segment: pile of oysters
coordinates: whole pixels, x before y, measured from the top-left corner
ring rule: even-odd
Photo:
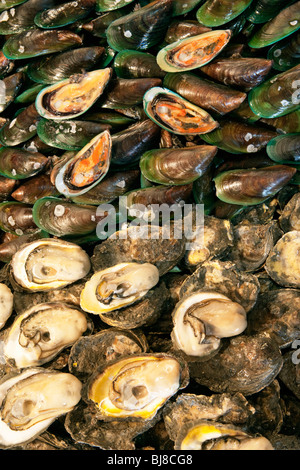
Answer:
[[[0,449],[27,450],[151,450],[155,451],[230,450],[300,450],[300,20],[300,1],[274,0],[48,0],[0,0]],[[169,216],[168,222],[154,208],[163,208]],[[190,217],[177,218],[188,207]],[[188,218],[190,231],[182,230]]]

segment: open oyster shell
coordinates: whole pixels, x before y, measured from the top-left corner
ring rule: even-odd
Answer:
[[[2,283],[0,285],[0,330],[4,326],[6,322],[12,313],[13,309],[13,294],[9,287],[6,284]]]
[[[0,447],[5,448],[12,447],[32,440],[50,426],[55,419],[71,410],[80,401],[82,384],[78,379],[71,374],[54,371],[48,371],[41,368],[28,368],[20,373],[12,375],[7,375],[0,381],[0,400],[1,404],[0,413]]]
[[[70,242],[66,242],[61,239],[50,239],[44,238],[27,244],[15,253],[11,262],[11,274],[12,282],[23,289],[33,292],[61,288],[78,280],[86,276],[90,269],[90,260],[86,252],[79,246]]]

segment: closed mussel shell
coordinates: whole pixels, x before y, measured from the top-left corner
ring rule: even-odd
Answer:
[[[4,87],[4,91],[5,95],[4,99],[1,99],[0,103],[0,111],[1,113],[8,107],[10,103],[12,103],[19,92],[23,84],[24,80],[24,76],[22,72],[16,72],[16,73],[9,75],[3,79],[2,83],[2,87]],[[1,94],[1,98],[2,98],[2,92]]]
[[[104,52],[104,48],[100,46],[92,46],[90,47],[86,47],[78,48],[41,58],[37,60],[30,61],[28,65],[27,73],[30,78],[36,82],[46,84],[51,84],[69,78],[69,76],[78,73],[82,73],[83,70],[88,70],[92,68],[97,64]]]
[[[3,2],[1,4],[0,10],[6,10],[12,7],[16,6],[25,2],[27,0],[3,0]]]
[[[164,86],[174,91],[192,103],[209,111],[215,113],[222,115],[232,111],[240,106],[246,98],[246,94],[228,87],[203,78],[191,73],[185,73],[168,73],[164,79]]]
[[[170,14],[172,13],[172,0],[155,0],[149,4],[112,22],[107,29],[106,33],[108,43],[114,50],[119,51],[126,49],[141,50],[146,50],[160,42],[164,36],[169,23]]]
[[[240,14],[251,4],[252,0],[233,0],[235,1],[227,0],[208,0],[197,10],[196,16],[199,22],[207,26],[214,27],[220,26],[234,19]]]
[[[53,7],[55,4],[55,0],[27,0],[26,2],[20,5],[5,11],[0,15],[0,34],[4,35],[22,33],[20,32],[26,31],[33,27],[34,27],[34,18],[38,11],[42,9],[49,8]]]
[[[97,12],[99,12],[114,11],[115,9],[119,9],[127,5],[133,1],[134,0],[96,0],[96,4]]]
[[[269,157],[276,162],[283,163],[300,163],[300,133],[296,133],[292,134],[281,135],[276,137],[269,142],[266,149]]]
[[[62,27],[73,23],[86,17],[93,9],[95,5],[95,0],[78,0],[75,2],[66,2],[60,5],[47,8],[44,9],[35,15],[34,22],[38,27],[47,29],[56,28]]]
[[[273,68],[280,71],[285,71],[295,66],[299,63],[300,49],[300,33],[298,32],[290,38],[280,42],[276,43],[273,47],[269,49],[268,54],[268,58],[273,61]]]
[[[40,153],[36,152],[31,152],[18,148],[2,147],[0,150],[0,174],[14,179],[22,179],[29,178],[43,171],[48,163],[48,158]]]
[[[265,23],[276,16],[287,4],[286,0],[256,0],[251,4],[249,15],[248,13],[247,19],[254,24],[258,24]]]
[[[169,44],[173,43],[181,39],[184,39],[188,37],[195,36],[211,31],[211,28],[204,26],[195,20],[185,20],[181,19],[179,20],[173,20],[168,29],[164,41]]]
[[[32,206],[26,204],[15,202],[4,202],[0,204],[0,227],[3,231],[11,233],[18,235],[23,235],[23,233],[29,233],[35,231],[37,227],[33,219]]]
[[[144,94],[151,88],[156,86],[160,86],[162,82],[160,78],[131,78],[129,79],[118,78],[110,80],[110,81],[105,91],[100,99],[99,105],[103,108],[108,109],[116,109],[129,108],[141,104],[143,101]]]
[[[66,120],[58,121],[43,119],[38,122],[37,131],[38,135],[43,142],[56,148],[66,150],[80,150],[97,135],[104,131],[110,129],[109,125],[99,123],[91,121],[75,120]]]
[[[206,145],[201,146],[195,146],[190,148],[172,149],[153,149],[143,154],[140,161],[140,166],[143,176],[150,181],[160,184],[167,185],[181,185],[191,183],[203,175],[211,163],[217,151],[217,147]]]
[[[79,47],[82,43],[81,37],[77,34],[67,30],[51,30],[45,31],[37,28],[33,28],[28,31],[22,32],[11,36],[5,43],[3,47],[3,52],[6,57],[10,59],[18,59],[31,58],[37,56],[49,54],[62,51],[74,47]]]
[[[220,125],[205,111],[197,106],[194,105],[177,94],[166,88],[156,87],[149,90],[144,96],[144,109],[146,113],[153,121],[164,129],[180,135],[197,134],[204,134],[212,131]]]
[[[227,171],[219,175],[214,179],[218,198],[227,203],[243,205],[250,205],[259,204],[274,195],[288,183],[296,173],[296,169],[283,165],[277,165],[273,166],[255,169],[235,170]]]
[[[40,198],[48,196],[57,196],[60,194],[56,187],[51,183],[50,178],[48,174],[42,174],[31,178],[22,184],[16,189],[12,192],[11,197],[17,201],[32,205]]]
[[[165,76],[165,72],[160,68],[156,61],[156,57],[150,53],[146,52],[130,50],[124,50],[119,52],[116,56],[114,60],[114,68],[116,73],[118,77],[127,79],[132,78],[162,78]]]
[[[36,135],[37,131],[37,123],[41,117],[37,111],[34,102],[25,108],[23,108],[17,112],[11,122],[5,124],[0,130],[0,140],[3,145],[8,146],[16,146],[21,143],[25,142]]]
[[[299,29],[300,25],[300,2],[298,1],[289,6],[282,10],[273,18],[268,22],[263,25],[253,36],[248,43],[250,47],[255,48],[262,48],[270,45],[275,43],[280,40],[290,35]]]

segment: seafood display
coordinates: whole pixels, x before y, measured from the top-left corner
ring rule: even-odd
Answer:
[[[300,450],[300,392],[299,388],[300,322],[300,1],[294,0],[80,0],[3,0],[0,4],[0,450],[144,451],[257,450]]]

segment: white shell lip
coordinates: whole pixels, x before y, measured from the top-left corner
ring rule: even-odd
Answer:
[[[13,294],[9,287],[5,284],[4,283],[0,283],[0,329],[2,329],[13,311]]]
[[[75,249],[81,252],[88,267],[86,274],[88,273],[91,267],[90,259],[85,251],[80,246],[70,242],[66,242],[60,239],[44,238],[31,242],[24,246],[14,254],[11,261],[11,265],[13,277],[16,282],[25,289],[31,291],[42,291],[60,288],[77,281],[79,278],[72,281],[63,281],[59,280],[55,281],[50,281],[49,283],[39,284],[33,283],[28,279],[26,271],[26,261],[31,252],[41,246],[54,245],[59,245],[63,248],[70,251]]]

